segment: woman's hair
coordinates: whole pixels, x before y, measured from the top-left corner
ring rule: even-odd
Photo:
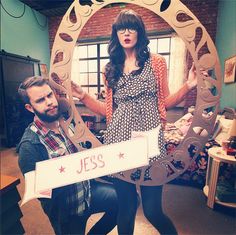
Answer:
[[[108,83],[108,87],[113,88],[116,84],[119,78],[122,74],[124,65],[125,58],[125,54],[123,48],[119,42],[117,34],[117,30],[122,29],[135,29],[137,32],[137,42],[135,46],[137,63],[141,69],[144,65],[145,61],[149,58],[149,49],[147,45],[149,44],[149,40],[146,33],[145,26],[141,17],[137,13],[132,10],[124,10],[120,12],[112,26],[112,32],[110,41],[108,47],[108,51],[110,58],[110,62],[106,65],[105,72],[106,79]]]

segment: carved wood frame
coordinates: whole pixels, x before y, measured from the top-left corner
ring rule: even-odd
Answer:
[[[190,10],[179,0],[125,0],[121,1],[113,0],[104,0],[104,2],[99,2],[92,0],[92,6],[84,6],[80,5],[79,1],[75,0],[68,9],[61,22],[54,40],[51,56],[49,79],[52,86],[61,93],[65,94],[65,98],[60,98],[60,103],[66,108],[68,116],[66,120],[59,121],[65,132],[71,140],[78,148],[80,151],[85,150],[79,143],[87,141],[91,142],[93,148],[102,145],[93,134],[88,129],[84,123],[76,108],[72,98],[71,85],[71,67],[73,51],[78,37],[82,29],[91,16],[105,6],[109,4],[118,2],[135,4],[150,10],[165,20],[177,33],[185,43],[187,48],[191,55],[196,66],[198,81],[196,106],[192,123],[186,136],[173,153],[153,163],[152,167],[150,168],[151,180],[143,181],[144,170],[141,171],[140,180],[133,181],[130,177],[134,170],[127,171],[122,174],[116,174],[117,178],[133,183],[143,185],[161,185],[168,182],[184,172],[195,159],[202,148],[208,139],[213,129],[219,106],[221,90],[221,72],[219,60],[216,49],[212,40],[204,27]],[[214,78],[201,76],[200,69],[213,70],[215,75]],[[69,126],[71,122],[75,123],[75,132],[72,136],[69,132]],[[196,43],[196,32],[198,28],[202,31],[201,38]],[[177,18],[179,14],[185,14],[188,19],[180,22]],[[198,55],[202,47],[207,47],[208,52],[202,55]],[[76,16],[76,22],[71,22],[70,15],[73,12]],[[204,112],[210,109],[214,113],[210,116],[204,115]],[[209,89],[209,84],[215,88],[216,93],[212,93]],[[181,162],[183,167],[180,170],[174,163]],[[204,135],[199,134],[195,130],[199,128],[203,130]],[[189,147],[192,146],[194,150],[190,154]]]

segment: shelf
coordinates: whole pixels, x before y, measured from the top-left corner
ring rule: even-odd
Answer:
[[[215,199],[215,203],[225,206],[233,208],[236,208],[236,203],[224,202],[220,201],[216,196]],[[208,197],[209,188],[206,184],[206,186],[204,186],[203,191],[206,197]]]
[[[20,183],[20,179],[15,177],[4,175],[0,175],[0,198],[1,206],[0,215],[1,221],[0,234],[25,234],[25,232],[20,220],[23,216],[23,215],[20,208],[18,204],[21,199],[20,195],[17,189],[17,185]]]

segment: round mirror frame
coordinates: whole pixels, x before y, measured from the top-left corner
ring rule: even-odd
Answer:
[[[144,170],[140,170],[141,174],[140,179],[135,181],[130,178],[135,169],[116,174],[115,176],[128,182],[143,185],[161,185],[172,180],[184,172],[196,158],[202,148],[208,139],[213,129],[219,106],[221,90],[221,72],[219,60],[214,44],[206,30],[193,13],[179,0],[125,0],[121,1],[113,0],[106,0],[99,2],[92,0],[92,6],[84,6],[80,5],[79,1],[75,0],[68,9],[61,22],[55,37],[51,55],[50,74],[49,76],[50,84],[60,93],[65,95],[59,101],[67,109],[69,115],[66,120],[60,120],[61,125],[67,135],[80,151],[86,150],[79,143],[87,141],[91,142],[92,147],[97,147],[102,145],[86,126],[78,112],[74,103],[71,90],[71,72],[73,51],[80,33],[87,21],[100,9],[112,3],[132,3],[150,10],[162,18],[172,27],[185,43],[187,48],[190,53],[195,64],[198,78],[197,91],[197,97],[193,120],[188,132],[183,140],[177,147],[175,151],[164,158],[161,158],[152,164],[150,169],[151,180],[144,181]],[[210,70],[214,70],[214,78],[210,77],[204,77],[200,72],[201,69]],[[75,132],[72,136],[69,132],[69,126],[71,122],[75,123]],[[199,27],[202,31],[201,39],[195,42],[196,32]],[[215,87],[217,94],[213,94],[206,85],[206,82]],[[180,22],[177,18],[179,14],[185,14],[188,19]],[[208,52],[200,56],[199,52],[203,46],[207,47]],[[199,128],[205,132],[205,136],[198,133],[194,129]],[[72,13],[76,15],[76,22],[72,22],[70,17]],[[204,115],[206,110],[211,110],[213,115]],[[176,167],[175,163],[181,162],[183,167],[181,168]],[[191,145],[195,151],[189,151]]]

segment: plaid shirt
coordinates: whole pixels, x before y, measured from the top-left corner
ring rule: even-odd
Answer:
[[[56,133],[53,131],[47,128],[37,119],[35,119],[30,128],[38,135],[41,142],[46,148],[48,152],[49,158],[53,158],[58,157],[62,155],[74,153],[78,151],[74,144],[66,136],[64,132],[58,122],[58,126],[60,134]],[[62,209],[66,214],[66,210],[69,215],[82,215],[84,211],[89,205],[91,195],[90,190],[90,185],[89,181],[84,181],[79,183],[73,184],[64,187],[65,188],[64,192],[64,202],[60,201],[60,205]],[[74,130],[70,127],[72,132]]]

